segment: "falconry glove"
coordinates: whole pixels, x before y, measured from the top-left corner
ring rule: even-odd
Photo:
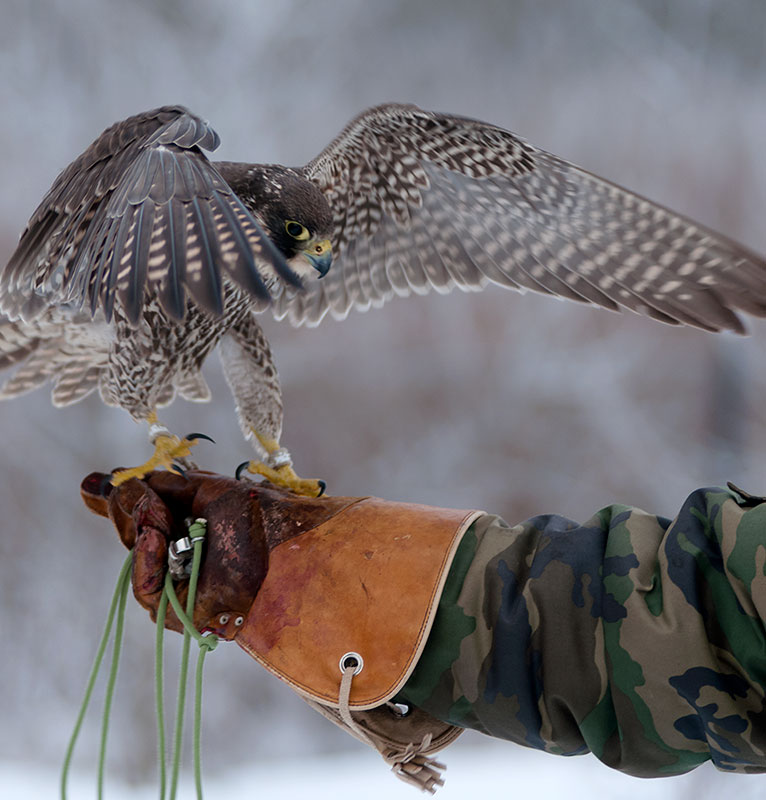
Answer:
[[[453,741],[462,730],[417,709],[391,703],[403,687],[424,649],[451,562],[464,533],[481,513],[390,502],[370,497],[303,498],[267,484],[239,481],[204,472],[189,472],[185,478],[170,472],[152,472],[142,480],[133,479],[113,488],[106,476],[94,473],[83,481],[81,491],[87,507],[113,522],[125,547],[134,548],[132,580],[134,594],[155,620],[168,568],[183,576],[182,551],[187,519],[202,518],[207,522],[206,550],[197,585],[193,619],[196,629],[236,642],[268,670],[287,683],[316,710],[380,752],[400,778],[430,792],[442,783],[439,764],[428,757]],[[169,608],[164,626],[180,633],[184,626]],[[186,600],[187,581],[182,577],[175,588],[182,605]]]

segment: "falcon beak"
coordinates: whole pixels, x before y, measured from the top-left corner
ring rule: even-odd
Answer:
[[[325,239],[320,241],[311,241],[303,251],[303,255],[310,264],[319,274],[320,278],[326,275],[332,264],[332,248],[329,239]]]

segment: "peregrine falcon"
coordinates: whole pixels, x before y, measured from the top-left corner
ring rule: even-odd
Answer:
[[[159,423],[156,411],[178,394],[190,400],[207,400],[210,393],[199,368],[217,344],[244,434],[253,441],[260,460],[249,462],[248,469],[302,494],[318,494],[321,482],[299,479],[281,442],[282,406],[277,371],[256,315],[267,309],[296,325],[316,325],[328,314],[341,320],[353,309],[377,307],[397,295],[481,289],[491,283],[521,291],[530,290],[616,310],[627,308],[667,323],[745,332],[737,310],[766,317],[766,262],[761,256],[678,214],[577,167],[492,124],[397,103],[370,108],[352,121],[315,159],[302,167],[209,161],[203,151],[217,148],[219,137],[208,124],[181,106],[161,107],[114,124],[60,174],[33,215],[0,279],[0,368],[20,365],[0,391],[0,398],[16,396],[52,380],[54,406],[70,405],[98,389],[104,401],[148,422],[156,453],[145,465],[114,475],[115,483],[187,456],[195,438],[178,439]]]

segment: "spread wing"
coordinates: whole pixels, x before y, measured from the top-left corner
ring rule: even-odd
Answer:
[[[116,301],[134,324],[143,306],[145,287],[155,289],[166,312],[180,320],[184,314],[187,295],[207,311],[222,314],[222,279],[227,276],[265,304],[271,299],[258,266],[270,268],[294,286],[298,280],[250,213],[201,151],[216,149],[220,138],[207,124],[183,108],[172,105],[134,116],[110,127],[58,177],[29,222],[17,248],[0,276],[0,310],[11,318],[31,318],[50,305],[89,305],[92,313],[100,306],[109,319]]]
[[[766,264],[761,257],[690,220],[532,146],[506,130],[474,120],[423,111],[413,106],[387,105],[368,110],[356,119],[303,171],[325,194],[334,213],[334,263],[327,276],[302,295],[286,290],[273,306],[276,316],[288,316],[294,324],[317,324],[326,313],[343,319],[352,308],[364,309],[382,304],[394,296],[459,288],[478,291],[491,282],[513,289],[530,290],[595,304],[614,310],[624,307],[672,324],[686,324],[710,330],[744,329],[735,309],[766,316]]]

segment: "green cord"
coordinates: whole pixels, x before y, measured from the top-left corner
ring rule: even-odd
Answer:
[[[167,593],[163,590],[157,610],[155,649],[155,687],[158,755],[160,788],[159,799],[165,800],[167,779],[166,774],[166,766],[167,758],[164,719],[164,690],[163,667],[164,641],[164,627],[168,602]]]
[[[194,627],[192,619],[186,613],[181,605],[171,581],[166,577],[165,590],[170,604],[179,620],[183,625],[185,630],[198,644],[202,648],[209,650],[214,650],[219,642],[218,637],[214,635],[202,635]]]
[[[127,586],[129,579],[132,563],[132,549],[126,559],[120,571],[102,635],[86,686],[85,694],[67,748],[62,769],[60,788],[62,800],[66,800],[68,775],[74,750],[90,700],[108,642],[116,610],[123,593],[123,585]]]
[[[195,676],[194,727],[193,733],[194,775],[197,797],[202,800],[201,759],[201,722],[203,666],[206,654],[217,646],[219,638],[214,635],[202,636],[194,627],[192,618],[206,525],[205,520],[197,520],[188,527],[194,549],[185,610],[180,606],[170,574],[166,573],[165,582],[157,610],[157,630],[155,644],[155,696],[157,719],[158,754],[160,765],[160,800],[165,800],[167,785],[167,755],[164,716],[164,695],[163,662],[164,624],[169,602],[184,627],[184,641],[180,668],[174,739],[170,793],[171,800],[175,800],[180,766],[184,712],[190,643],[193,637],[200,647]],[[67,800],[67,782],[74,750],[102,663],[116,617],[115,636],[102,716],[97,789],[99,800],[103,799],[103,792],[108,731],[124,631],[124,617],[133,558],[131,550],[120,571],[103,632],[86,687],[85,694],[65,755],[61,778],[61,799]]]
[[[203,669],[205,657],[208,651],[215,648],[204,647],[200,647],[197,659],[195,679],[195,697],[193,739],[193,757],[195,786],[198,800],[202,800],[201,752],[201,725],[202,703],[202,687]]]
[[[106,690],[102,717],[101,740],[99,756],[97,792],[98,800],[102,800],[103,794],[107,741],[112,704],[118,669],[124,629],[125,608],[130,580],[127,575],[118,583],[119,591],[119,603],[117,611],[112,658]]]
[[[190,645],[190,635],[185,626],[178,682],[175,725],[173,740],[173,753],[171,763],[170,794],[170,800],[176,800],[181,754],[186,686]],[[193,598],[190,590],[187,598]],[[168,572],[167,580],[170,580]]]
[[[202,799],[201,776],[201,762],[199,742],[201,735],[201,703],[202,677],[200,659],[204,665],[204,651],[215,649],[219,640],[214,636],[203,636],[195,629],[192,617],[199,569],[202,553],[202,540],[205,530],[203,526],[204,521],[198,520],[188,528],[194,545],[194,550],[185,611],[177,597],[170,573],[166,574],[164,594],[184,627],[184,641],[180,665],[173,752],[171,768],[170,800],[175,800],[177,789],[182,744],[183,724],[190,644],[193,637],[202,650],[198,658],[197,675],[195,682],[194,763],[195,782],[198,798]]]

